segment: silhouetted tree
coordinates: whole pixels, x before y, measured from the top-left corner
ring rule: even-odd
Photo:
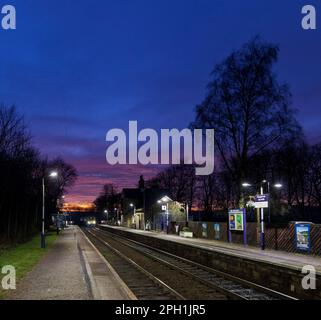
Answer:
[[[46,208],[47,218],[46,216],[47,223],[49,223],[51,213],[57,213],[62,208],[63,202],[63,195],[67,193],[68,188],[70,188],[75,182],[77,178],[77,172],[75,168],[71,165],[67,163],[61,158],[57,158],[50,161],[46,160],[43,163],[43,175],[47,177],[50,171],[55,171],[59,174],[56,179],[46,179]]]
[[[146,183],[148,187],[154,188],[165,189],[169,191],[169,195],[172,199],[181,203],[187,203],[191,209],[195,201],[196,184],[196,180],[195,170],[194,166],[188,165],[173,165],[161,172],[155,177],[151,179]]]
[[[117,187],[116,187],[112,184],[105,184],[102,191],[99,196],[95,199],[94,203],[97,211],[102,213],[106,210],[108,210],[109,218],[114,217],[115,217],[115,211],[119,209],[121,199],[121,195],[118,191]]]
[[[309,183],[307,188],[309,196],[310,204],[318,206],[321,211],[321,143],[320,143],[312,147],[311,148],[310,159],[311,159],[309,168],[308,169],[308,177]]]
[[[196,107],[196,118],[192,126],[196,128],[214,128],[216,147],[220,156],[220,160],[231,176],[234,182],[239,188],[236,196],[240,197],[240,186],[242,181],[248,178],[251,169],[249,165],[250,159],[266,150],[281,146],[288,140],[300,135],[301,130],[293,115],[293,110],[290,106],[290,100],[291,96],[287,86],[279,84],[272,69],[278,58],[279,48],[275,45],[261,41],[258,37],[244,45],[240,50],[234,52],[220,64],[216,66],[212,74],[212,80],[208,86],[208,93],[203,103]]]
[[[61,172],[60,176],[59,185],[54,187],[50,185],[47,186],[48,190],[46,199],[47,207],[46,213],[48,214],[56,211],[56,201],[74,181],[76,177],[74,169],[69,165],[65,164],[62,160],[50,162],[41,159],[38,151],[32,147],[30,136],[22,117],[17,114],[15,107],[7,107],[0,104],[0,210],[0,242],[13,242],[21,240],[39,230],[41,218],[42,192],[42,178],[51,166],[55,166],[57,170]],[[50,204],[52,204],[52,209],[50,209]]]

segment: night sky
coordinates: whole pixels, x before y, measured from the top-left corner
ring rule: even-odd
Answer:
[[[14,104],[25,117],[32,134],[34,143],[49,158],[61,156],[76,167],[79,173],[79,180],[68,196],[67,201],[85,202],[93,200],[105,182],[113,182],[121,187],[134,185],[142,172],[147,178],[156,173],[156,167],[110,167],[105,160],[106,145],[105,136],[108,130],[114,128],[128,128],[128,120],[138,120],[140,128],[184,128],[192,121],[194,108],[204,97],[211,70],[231,52],[258,34],[266,40],[280,45],[280,59],[276,69],[280,81],[289,83],[293,96],[294,107],[298,109],[297,117],[304,128],[309,141],[313,143],[321,141],[321,27],[314,31],[302,31],[301,26],[301,7],[306,4],[315,4],[321,22],[321,1],[269,0],[112,0],[9,0],[4,2],[0,0],[0,5],[13,4],[17,11],[17,31],[0,31],[0,103]]]

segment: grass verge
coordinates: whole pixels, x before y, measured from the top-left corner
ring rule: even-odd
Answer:
[[[3,266],[7,265],[11,265],[15,267],[16,271],[16,278],[17,282],[25,276],[43,256],[53,244],[57,237],[56,233],[51,232],[46,235],[46,249],[40,249],[40,235],[35,236],[29,241],[25,243],[14,246],[5,250],[0,251],[0,300],[5,299],[9,292],[7,290],[3,290],[1,285],[2,277],[4,276],[1,272]]]

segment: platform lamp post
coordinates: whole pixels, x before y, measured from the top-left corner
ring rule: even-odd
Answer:
[[[165,196],[159,200],[158,201],[159,204],[165,203],[166,207],[166,212],[165,210],[166,218],[166,231],[167,235],[169,232],[169,202],[173,200],[167,196]]]
[[[131,203],[130,202],[130,207],[133,208],[134,212],[133,210],[134,215],[135,227],[136,229],[136,208],[135,204]]]
[[[269,196],[270,194],[270,182],[266,180],[264,180],[263,179],[262,184],[267,184],[267,190]],[[276,189],[282,189],[283,187],[284,186],[280,183],[276,183],[272,186]],[[268,210],[269,218],[269,223],[271,222],[271,218],[270,201],[270,196],[268,200],[269,202],[269,206]]]
[[[189,221],[189,205],[186,201],[186,208],[185,206],[186,214],[186,227],[188,227]]]
[[[45,177],[43,177],[42,180],[42,222],[41,241],[41,247],[43,250],[46,246],[45,239]],[[58,177],[58,173],[55,171],[54,171],[49,174],[50,179],[51,178],[56,178]]]
[[[260,209],[260,235],[261,249],[264,250],[265,250],[265,232],[264,213],[264,209],[262,206]],[[268,186],[268,204],[269,216],[270,214],[270,205],[269,200],[270,194],[270,184],[267,180],[263,180],[261,184],[260,185],[260,195],[264,195],[263,184],[267,184]],[[241,185],[245,188],[252,187],[252,184],[246,182]],[[277,183],[273,185],[273,186],[278,189],[280,189],[284,186],[280,183]]]
[[[271,218],[270,203],[270,196],[268,199],[268,215],[269,223],[271,223]],[[263,179],[262,184],[267,184],[267,190],[269,196],[270,194],[270,182],[266,180],[264,180]]]
[[[105,208],[104,212],[106,215],[106,223],[108,226],[108,210],[106,209]]]
[[[264,250],[265,250],[265,233],[264,216],[264,208],[260,208],[260,215],[261,231],[261,249]],[[260,190],[260,194],[263,195],[264,193],[263,186],[261,183]]]

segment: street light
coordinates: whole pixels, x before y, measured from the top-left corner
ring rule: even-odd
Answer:
[[[49,177],[58,177],[58,173],[54,171],[55,172],[51,172],[49,175]]]
[[[252,185],[246,182],[241,184],[243,185],[241,186],[246,187],[251,187]]]
[[[44,249],[46,245],[45,244],[45,177],[43,177],[42,180],[42,203],[43,201],[42,210],[42,223],[41,240],[41,248]],[[58,173],[55,171],[54,171],[49,174],[50,179],[51,178],[56,178],[58,177]]]

